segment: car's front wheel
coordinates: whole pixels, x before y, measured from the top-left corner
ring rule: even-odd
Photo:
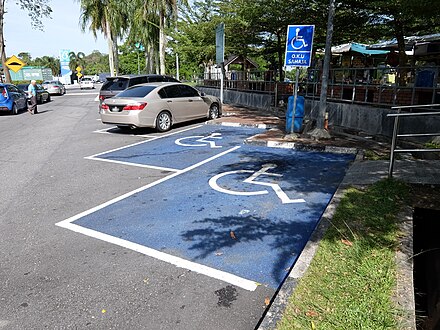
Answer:
[[[210,108],[209,111],[209,119],[214,120],[212,119],[217,119],[219,116],[219,108],[217,104],[213,103]]]
[[[163,112],[160,112],[156,120],[156,128],[159,132],[163,132],[168,131],[171,127],[172,121],[170,113],[166,111],[161,111]]]

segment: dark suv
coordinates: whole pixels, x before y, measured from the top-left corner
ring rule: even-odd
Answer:
[[[149,74],[145,75],[123,76],[110,77],[106,77],[107,81],[103,84],[100,90],[99,96],[100,104],[104,99],[112,97],[131,86],[143,83],[156,82],[179,82],[179,81],[169,76],[153,74]]]

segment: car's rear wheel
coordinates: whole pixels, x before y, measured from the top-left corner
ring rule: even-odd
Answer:
[[[13,115],[17,115],[18,113],[18,109],[15,103],[13,103],[11,112],[12,112]]]
[[[209,111],[209,119],[217,119],[219,116],[219,108],[217,104],[213,103],[210,108]]]
[[[161,111],[163,112],[160,112],[156,120],[156,128],[159,132],[163,132],[168,131],[171,127],[172,121],[170,113],[166,111]]]

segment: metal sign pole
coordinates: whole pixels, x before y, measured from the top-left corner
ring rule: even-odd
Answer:
[[[294,69],[296,70],[296,74],[294,88],[294,102],[293,106],[292,119],[290,131],[290,135],[294,133],[294,117],[296,112],[297,102],[297,97],[299,78],[299,68],[297,67]]]
[[[223,100],[224,86],[223,88],[224,84],[224,72],[223,65],[224,67],[224,62],[222,62],[221,65],[221,69],[220,86],[220,101],[223,105]]]

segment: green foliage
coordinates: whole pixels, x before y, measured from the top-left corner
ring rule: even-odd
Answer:
[[[50,0],[16,0],[17,5],[19,5],[21,9],[27,11],[30,18],[31,26],[36,29],[43,30],[43,26],[42,19],[44,17],[50,17],[52,10],[50,6],[49,7]],[[3,12],[2,15],[3,17]]]

